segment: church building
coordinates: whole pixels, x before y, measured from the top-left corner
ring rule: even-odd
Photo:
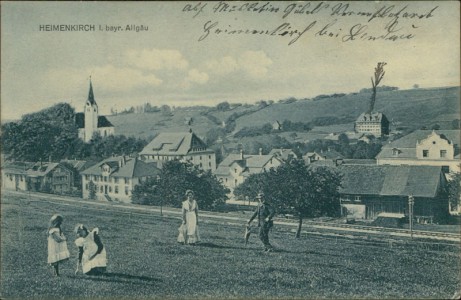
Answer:
[[[76,113],[76,122],[78,129],[78,134],[79,138],[85,142],[89,142],[92,138],[95,133],[98,133],[101,137],[105,137],[114,134],[114,126],[110,122],[105,116],[99,116],[98,106],[94,98],[92,84],[90,78],[90,85],[88,98],[85,104],[83,113]]]

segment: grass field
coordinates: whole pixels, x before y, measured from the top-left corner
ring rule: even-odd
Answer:
[[[199,246],[184,246],[176,243],[176,235],[180,220],[172,217],[130,215],[115,211],[109,212],[97,211],[90,207],[75,207],[44,202],[32,195],[30,199],[26,196],[2,196],[1,212],[1,299],[41,298],[45,299],[77,297],[90,298],[102,297],[138,299],[153,298],[217,299],[228,298],[393,298],[451,298],[460,287],[459,278],[459,246],[424,247],[403,243],[392,246],[374,241],[308,235],[298,240],[276,228],[271,235],[276,251],[272,253],[263,253],[257,237],[253,235],[247,248],[243,244],[243,227],[205,220],[200,223],[202,242]],[[100,278],[74,274],[77,250],[73,243],[75,236],[72,231],[75,224],[81,222],[91,227],[99,226],[102,240],[108,252],[108,273]],[[47,223],[51,215],[57,211],[65,217],[63,229],[68,238],[71,260],[63,264],[60,278],[53,277],[46,263],[47,250],[46,235]]]

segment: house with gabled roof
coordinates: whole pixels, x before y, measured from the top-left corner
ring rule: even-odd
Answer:
[[[88,97],[85,103],[84,111],[80,113],[76,113],[75,118],[76,124],[78,128],[78,137],[85,142],[89,142],[92,138],[95,133],[99,134],[100,136],[105,137],[114,134],[114,127],[108,119],[104,116],[99,116],[99,109],[94,97],[93,89],[92,84],[90,78],[90,85]]]
[[[337,160],[341,160],[345,157],[335,150],[331,149],[326,150],[328,151],[321,151],[307,152],[304,156],[303,154],[303,159],[307,165],[308,164],[314,163],[320,161],[328,161],[332,163],[336,163]]]
[[[446,180],[440,167],[432,166],[424,166],[356,165],[344,164],[336,168],[343,177],[340,191],[340,199],[343,216],[362,219],[374,219],[382,213],[390,213],[408,216],[408,198],[411,194],[414,198],[414,215],[417,222],[424,223],[440,222],[448,215],[448,199],[445,190]]]
[[[75,175],[74,171],[63,163],[47,162],[46,163],[40,162],[35,164],[27,170],[28,189],[32,191],[37,191],[57,193],[61,194],[66,193],[70,193],[75,185]]]
[[[36,163],[30,162],[6,162],[2,164],[1,168],[2,180],[2,189],[10,190],[23,191],[28,191],[27,176],[27,170],[31,168]]]
[[[444,173],[456,172],[460,172],[460,130],[417,130],[411,133],[383,146],[380,152],[376,157],[378,165],[416,165],[441,166]]]
[[[152,162],[148,163],[140,160],[136,157],[118,156],[108,158],[100,162],[81,172],[82,176],[82,194],[84,199],[89,199],[91,195],[90,187],[94,185],[96,199],[101,200],[127,202],[131,202],[131,198],[132,192],[135,186],[152,178],[157,178],[161,172],[156,162]]]
[[[268,155],[272,155],[277,157],[284,161],[286,161],[290,159],[298,159],[298,155],[291,149],[285,149],[281,148],[279,149],[272,149],[269,153]]]
[[[152,161],[160,161],[162,162],[172,160],[190,161],[193,164],[198,166],[204,170],[211,170],[213,173],[216,168],[216,156],[214,151],[208,148],[204,142],[191,130],[188,132],[163,132],[156,136],[139,154],[140,159],[147,162]]]
[[[218,166],[215,172],[215,174],[222,184],[232,191],[240,184],[244,182],[248,176],[270,170],[272,168],[276,168],[282,164],[283,160],[276,156],[272,155],[263,155],[260,150],[260,154],[254,155],[244,155],[243,151],[240,151],[240,154],[229,154]]]

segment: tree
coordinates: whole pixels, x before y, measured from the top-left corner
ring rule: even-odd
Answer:
[[[449,202],[451,209],[458,208],[461,204],[461,198],[460,200],[461,194],[461,173],[453,173],[449,181],[447,186]]]
[[[230,106],[228,102],[222,102],[217,105],[217,110],[222,111],[226,111],[230,109]]]
[[[171,108],[167,105],[162,105],[160,109],[161,109],[161,111],[162,115],[166,116],[170,116],[172,115]]]
[[[135,186],[132,192],[132,199],[133,203],[145,205],[162,205],[163,203],[162,199],[159,194],[157,186],[158,182],[156,178],[150,178],[146,180]]]
[[[89,193],[89,199],[94,200],[96,199],[96,188],[97,188],[94,182],[91,180],[88,185]]]
[[[371,78],[372,86],[372,95],[370,101],[368,112],[369,114],[373,111],[376,99],[377,87],[385,74],[385,72],[383,68],[386,64],[385,62],[379,62],[376,68],[375,69],[374,78],[375,79]]]
[[[310,217],[327,216],[338,216],[340,212],[339,195],[339,188],[341,184],[341,176],[338,174],[326,168],[307,168],[302,160],[293,159],[289,162],[269,171],[258,174],[253,174],[243,183],[234,190],[235,195],[254,197],[260,189],[265,193],[267,199],[280,211],[292,211],[297,214],[299,222],[296,237],[299,238],[304,218]]]
[[[227,198],[228,189],[223,186],[219,181],[216,176],[209,171],[204,171],[200,169],[195,165],[190,162],[182,162],[178,160],[173,160],[165,163],[162,168],[162,172],[158,181],[158,197],[162,198],[165,204],[171,205],[175,207],[180,207],[184,198],[184,194],[187,189],[193,190],[198,201],[200,208],[205,209],[211,209],[224,203]]]

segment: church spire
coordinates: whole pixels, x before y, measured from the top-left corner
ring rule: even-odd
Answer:
[[[93,91],[91,79],[91,75],[90,78],[90,85],[88,98],[88,102],[93,105],[94,104],[95,104],[94,96]]]

